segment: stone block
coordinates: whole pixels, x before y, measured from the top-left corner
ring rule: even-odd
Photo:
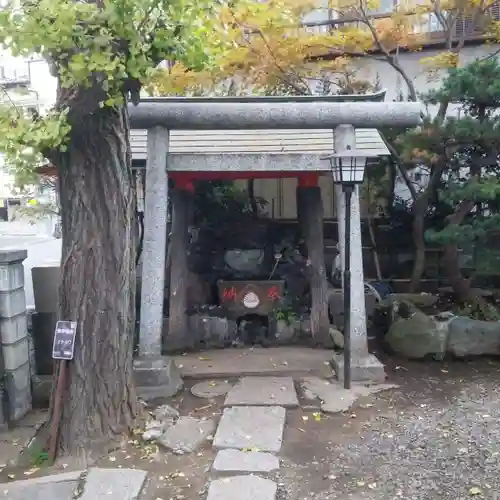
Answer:
[[[24,261],[27,257],[28,253],[26,249],[2,249],[0,252],[0,266],[8,264],[11,264]]]
[[[158,439],[158,443],[164,447],[175,452],[191,453],[197,450],[203,443],[215,430],[215,422],[209,419],[203,420],[190,417],[180,417],[173,427],[168,428],[164,434]]]
[[[8,292],[0,292],[0,318],[9,318],[26,312],[26,304],[24,288],[20,288],[20,289]]]
[[[225,409],[222,416],[214,438],[213,445],[215,449],[249,449],[267,452],[279,452],[281,448],[286,414],[285,408],[277,406],[272,406],[268,407],[234,407]]]
[[[19,367],[15,370],[11,371],[5,371],[5,384],[4,388],[5,392],[5,398],[7,402],[7,414],[6,416],[9,421],[18,421],[32,408],[30,368],[28,361],[25,365]]]
[[[12,344],[22,339],[27,336],[27,319],[26,314],[22,313],[18,315],[8,318],[0,318],[0,339],[3,344]]]
[[[6,292],[19,289],[24,287],[24,271],[23,264],[19,262],[11,264],[0,264],[0,292]]]
[[[245,476],[238,476],[222,479],[212,481],[209,486],[207,500],[275,500],[277,493],[277,484],[270,480],[251,475]]]
[[[27,336],[15,343],[11,344],[6,344],[2,343],[3,363],[5,370],[11,371],[15,370],[19,367],[29,362],[29,345],[28,338]]]
[[[83,490],[83,494],[78,498],[81,500],[114,499],[118,500],[139,500],[142,491],[146,481],[147,475],[146,471],[135,469],[109,469],[91,468],[88,473]]]
[[[224,449],[219,451],[212,466],[212,470],[217,473],[228,474],[257,473],[269,473],[275,470],[279,469],[279,460],[274,454],[263,452],[245,451],[228,449]]]
[[[195,342],[206,347],[220,347],[229,346],[237,337],[237,325],[235,321],[226,317],[221,317],[202,314],[197,314],[189,317],[189,325]]]
[[[293,379],[290,377],[245,377],[231,388],[224,403],[225,407],[234,406],[280,406],[292,408],[299,405]]]
[[[134,376],[137,389],[139,395],[142,399],[147,400],[163,397],[170,397],[176,394],[182,387],[183,383],[178,369],[173,360],[167,357],[142,357],[134,360]]]
[[[374,383],[383,383],[386,379],[386,375],[384,366],[373,354],[368,354],[362,357],[358,356],[353,356],[351,363],[351,379],[353,382]],[[343,353],[340,354],[335,354],[331,362],[333,368],[339,381],[344,381],[344,360]]]

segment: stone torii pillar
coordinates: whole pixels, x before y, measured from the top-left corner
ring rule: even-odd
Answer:
[[[139,358],[134,361],[134,374],[138,392],[143,399],[172,396],[180,389],[182,382],[177,369],[172,359],[162,356],[162,339],[165,272],[166,265],[168,193],[167,158],[169,142],[169,129],[159,126],[148,129],[147,140],[147,158],[144,199],[144,230],[142,263],[140,326],[139,345]]]
[[[368,352],[367,325],[364,284],[360,207],[359,186],[356,186],[351,196],[351,229],[350,233],[351,249],[351,284],[350,288],[351,302],[350,332],[351,338],[351,381],[383,382],[386,378],[384,367],[375,356]],[[342,273],[345,268],[345,228],[346,198],[341,186],[335,186],[335,199],[338,225],[339,245]],[[335,153],[349,156],[349,152],[356,149],[355,128],[351,125],[341,125],[335,128]],[[332,364],[340,381],[344,379],[344,359],[343,354],[334,356]]]

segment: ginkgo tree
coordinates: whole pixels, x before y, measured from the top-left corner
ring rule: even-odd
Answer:
[[[39,55],[49,62],[52,74],[58,78],[57,102],[53,110],[45,115],[27,114],[13,106],[4,105],[0,111],[0,149],[7,163],[24,170],[48,161],[58,169],[63,240],[61,269],[60,318],[77,322],[78,327],[74,360],[70,365],[69,382],[64,395],[59,451],[87,458],[133,429],[138,407],[132,379],[132,358],[135,321],[135,256],[136,252],[135,193],[131,164],[127,102],[138,100],[141,88],[157,65],[164,60],[178,60],[197,71],[209,66],[219,50],[224,50],[224,36],[222,24],[211,21],[218,18],[219,3],[202,0],[106,0],[84,1],[62,0],[16,0],[0,9],[0,43],[15,56]]]

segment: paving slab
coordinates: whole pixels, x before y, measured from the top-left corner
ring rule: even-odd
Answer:
[[[332,350],[326,350],[295,346],[262,348],[255,347],[239,349],[221,349],[204,351],[202,357],[197,352],[187,353],[182,355],[172,356],[179,368],[183,379],[211,379],[220,378],[225,379],[236,377],[255,375],[256,376],[291,376],[302,376],[317,375],[332,376],[333,374],[330,362],[332,355]]]
[[[89,470],[85,483],[83,493],[78,500],[92,500],[103,499],[116,500],[138,500],[147,476],[147,472],[142,470],[132,469],[111,469],[93,468]],[[52,498],[50,500],[56,500]]]
[[[184,416],[179,418],[175,425],[167,429],[165,432],[157,441],[162,446],[175,452],[191,453],[198,449],[203,443],[215,430],[215,422],[209,418],[204,420]]]
[[[77,471],[23,480],[0,484],[0,499],[5,500],[72,500],[79,484],[80,478],[84,471]]]
[[[286,413],[285,408],[277,406],[257,407],[240,407],[236,406],[234,407],[225,409],[222,416],[216,433],[214,438],[213,445],[216,449],[249,449],[253,451],[273,452],[277,452],[281,449]]]
[[[349,410],[360,397],[367,396],[383,391],[399,387],[394,384],[358,385],[353,385],[350,390],[345,389],[340,383],[336,382],[333,383],[317,377],[306,377],[301,382],[305,398],[312,399],[316,398],[321,400],[321,410],[326,413],[338,413]]]
[[[212,470],[219,473],[226,474],[259,473],[269,473],[279,468],[279,459],[273,454],[264,452],[246,451],[228,449],[224,449],[219,451],[212,466]]]
[[[191,393],[195,396],[201,398],[212,398],[221,396],[225,395],[229,392],[233,385],[231,383],[224,381],[206,381],[195,384],[191,389]]]
[[[207,500],[275,500],[277,493],[277,484],[270,480],[251,475],[245,476],[237,476],[229,478],[220,479],[212,481],[209,486]]]
[[[244,377],[230,390],[224,403],[224,407],[237,406],[281,406],[289,408],[298,407],[299,404],[293,379],[290,377]]]

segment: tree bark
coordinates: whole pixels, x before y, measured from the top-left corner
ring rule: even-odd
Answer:
[[[456,244],[451,243],[443,246],[443,257],[442,262],[454,293],[458,302],[465,302],[474,298],[471,292],[471,281],[463,277],[459,262],[459,258],[458,249]],[[459,204],[454,213],[446,218],[447,226],[459,226],[467,215],[474,207],[474,201],[465,201]]]
[[[172,192],[172,229],[170,247],[171,254],[170,273],[169,329],[167,339],[183,339],[183,346],[188,339],[187,337],[189,333],[187,310],[188,266],[189,234],[188,230],[192,220],[193,212],[193,194],[186,190],[175,188]]]
[[[427,196],[420,196],[414,201],[413,210],[412,236],[414,245],[414,261],[410,285],[410,292],[414,293],[418,291],[420,286],[420,282],[425,268],[426,251],[425,238],[425,214],[427,207]]]
[[[306,244],[310,269],[311,309],[311,329],[313,337],[318,344],[324,345],[329,343],[328,288],[324,254],[323,209],[320,187],[297,187],[297,210],[300,215],[298,219]]]
[[[125,105],[116,109],[108,108],[100,109],[91,114],[82,114],[78,122],[73,126],[68,151],[59,158],[63,244],[61,265],[62,279],[60,290],[60,319],[78,322],[74,358],[69,364],[69,378],[65,389],[58,452],[78,457],[88,463],[113,446],[132,429],[138,408],[133,382],[132,358],[135,323],[136,259],[135,195],[130,152],[128,114]]]

